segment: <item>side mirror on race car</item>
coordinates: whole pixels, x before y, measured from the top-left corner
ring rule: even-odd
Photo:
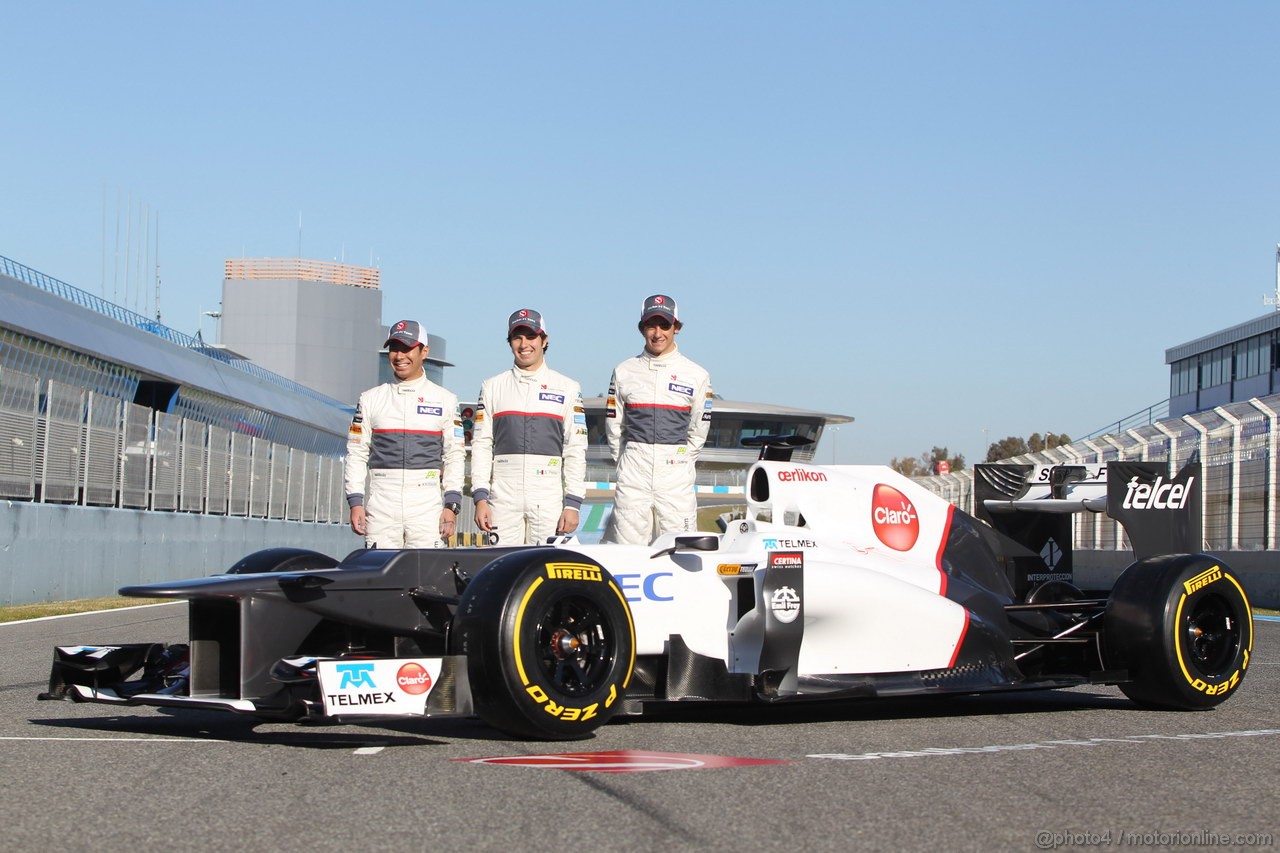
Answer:
[[[741,444],[746,447],[761,447],[759,461],[790,461],[794,450],[814,443],[813,439],[794,434],[755,436],[742,439]]]

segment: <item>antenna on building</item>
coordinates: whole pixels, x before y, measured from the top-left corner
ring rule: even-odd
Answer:
[[[1276,311],[1280,311],[1280,244],[1277,244],[1276,251],[1276,291],[1274,296],[1264,296],[1264,304],[1274,306]]]
[[[161,323],[161,310],[160,306],[161,284],[159,254],[160,216],[159,211],[156,212],[155,237],[155,318],[157,323]]]

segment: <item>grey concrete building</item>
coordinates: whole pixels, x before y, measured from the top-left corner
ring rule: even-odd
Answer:
[[[379,269],[301,259],[226,259],[220,327],[220,344],[261,366],[335,399],[354,403],[361,392],[379,382],[377,355],[386,333],[381,320],[382,300]]]

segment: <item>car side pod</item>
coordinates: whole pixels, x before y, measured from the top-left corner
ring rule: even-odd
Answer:
[[[488,724],[515,737],[548,740],[573,740],[587,737],[620,710],[635,664],[635,632],[630,609],[615,579],[598,563],[573,551],[541,548],[512,552],[495,560],[473,578],[461,598],[451,633],[452,653],[465,655],[475,712]]]
[[[1131,680],[1118,685],[1127,696],[1140,705],[1156,709],[1179,710],[1205,710],[1218,705],[1239,689],[1252,656],[1253,631],[1251,610],[1242,583],[1225,563],[1208,554],[1174,554],[1139,560],[1126,569],[1114,586],[1104,614],[1103,656],[1108,668],[1128,670]]]

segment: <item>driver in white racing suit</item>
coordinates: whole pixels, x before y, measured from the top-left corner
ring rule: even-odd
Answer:
[[[426,332],[419,322],[406,320],[391,325],[387,342],[389,363],[398,381],[382,384],[361,394],[349,431],[344,477],[352,530],[365,538],[367,548],[439,548],[456,529],[464,476],[465,454],[457,396],[427,379],[423,365],[429,351]]]
[[[679,352],[674,339],[682,327],[673,298],[655,294],[644,301],[639,329],[646,342],[644,352],[617,365],[611,380],[606,408],[606,435],[617,467],[614,507],[603,542],[647,545],[659,534],[690,532],[697,530],[697,502],[694,488],[696,460],[705,442],[711,421],[712,389],[708,372]]]
[[[548,342],[545,323],[539,312],[523,308],[509,316],[508,339],[515,366],[483,382],[477,404],[472,444],[472,494],[475,504],[475,520],[481,531],[496,532],[500,545],[538,544],[557,534],[571,534],[576,530],[585,490],[587,431],[579,383],[549,368],[544,360]]]

